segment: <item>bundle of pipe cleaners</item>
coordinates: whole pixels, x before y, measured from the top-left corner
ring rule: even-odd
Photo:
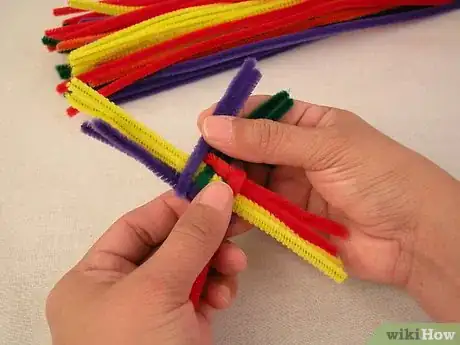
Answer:
[[[62,79],[77,77],[117,104],[160,92],[240,65],[248,57],[263,59],[304,44],[345,32],[417,19],[445,12],[459,7],[459,1],[449,0],[253,0],[246,1],[234,0],[106,0],[98,2],[91,0],[69,0],[69,6],[53,10],[55,15],[77,14],[64,20],[63,26],[46,30],[42,41],[50,50],[67,54],[68,63],[56,67]],[[62,93],[65,89],[65,82],[57,88]],[[69,115],[76,115],[76,109],[69,109]]]
[[[417,19],[443,13],[460,7],[460,1],[443,0],[260,0],[107,0],[102,1],[68,0],[68,6],[54,9],[55,16],[69,15],[61,27],[46,30],[42,41],[50,51],[56,51],[67,55],[68,63],[56,67],[63,80],[56,90],[65,96],[71,106],[67,111],[70,117],[82,112],[95,118],[82,124],[83,133],[126,154],[140,162],[176,190],[178,195],[190,200],[211,181],[222,180],[230,185],[236,195],[233,212],[266,233],[337,282],[345,281],[347,275],[337,254],[337,249],[330,237],[347,238],[348,232],[343,226],[332,221],[309,213],[249,179],[244,171],[236,167],[231,158],[213,149],[201,138],[190,156],[176,148],[153,131],[137,121],[120,107],[122,103],[169,89],[235,67],[242,66],[216,107],[214,115],[237,115],[261,78],[255,59],[264,59],[295,47],[345,32]],[[294,102],[286,91],[281,91],[250,113],[249,118],[277,121],[292,108]],[[198,303],[208,272],[208,266],[198,278],[191,292],[192,302]]]

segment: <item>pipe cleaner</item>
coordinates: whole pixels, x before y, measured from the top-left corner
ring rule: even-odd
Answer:
[[[255,67],[256,64],[254,59],[245,61],[240,71],[233,80],[226,92],[217,105],[213,115],[223,115],[236,116],[254,89],[261,78],[261,74]],[[189,194],[189,190],[193,183],[192,179],[204,158],[210,150],[210,146],[205,142],[203,138],[200,138],[183,171],[179,180],[176,190],[177,194],[183,197]]]

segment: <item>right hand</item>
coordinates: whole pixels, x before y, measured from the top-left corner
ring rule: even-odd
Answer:
[[[341,257],[350,273],[360,278],[407,288],[433,317],[443,320],[460,320],[460,256],[457,251],[460,246],[460,232],[455,231],[460,222],[457,207],[460,201],[460,189],[458,181],[424,157],[390,139],[350,112],[297,101],[291,111],[278,123],[273,121],[211,116],[212,108],[201,114],[198,124],[206,141],[215,148],[235,158],[252,163],[247,168],[250,177],[310,211],[335,220],[345,225],[350,231],[349,239],[337,243]],[[251,97],[246,105],[242,118],[264,100],[264,96]],[[235,225],[234,232],[241,232],[250,228],[241,222]],[[267,168],[266,164],[276,165],[274,169]]]

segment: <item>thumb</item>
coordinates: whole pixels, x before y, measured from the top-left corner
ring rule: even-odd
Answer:
[[[229,186],[221,182],[217,182],[209,185],[196,197],[176,224],[168,237],[155,254],[142,267],[146,275],[155,275],[154,279],[161,279],[161,284],[170,291],[177,292],[185,295],[180,297],[188,298],[192,285],[200,273],[212,258],[222,243],[228,228],[232,212],[233,198],[233,192]]]
[[[310,170],[318,170],[328,168],[335,155],[340,154],[341,141],[336,128],[332,127],[302,127],[266,120],[258,120],[221,116],[210,116],[205,118],[201,127],[204,139],[213,147],[232,157],[249,162],[300,167]]]

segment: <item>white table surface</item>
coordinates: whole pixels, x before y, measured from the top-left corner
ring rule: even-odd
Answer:
[[[50,9],[61,4],[58,0],[23,1],[4,1],[0,15],[2,45],[0,60],[0,259],[0,345],[44,345],[50,342],[44,315],[44,301],[49,290],[62,274],[72,266],[111,223],[123,213],[157,196],[167,187],[136,162],[80,134],[79,125],[83,117],[70,120],[64,115],[65,101],[53,91],[59,80],[52,67],[62,61],[62,56],[47,53],[39,43],[43,30],[58,23],[50,14]],[[259,63],[264,77],[256,93],[271,93],[288,88],[296,98],[352,110],[386,133],[426,155],[456,176],[460,176],[459,144],[460,112],[460,10],[449,14],[412,23],[351,33],[300,48]],[[219,315],[215,324],[216,341],[220,345],[251,344],[363,344],[378,324],[392,320],[424,321],[429,318],[403,293],[390,288],[352,280],[340,287],[259,232],[253,231],[237,240],[249,255],[249,269],[242,277],[240,297],[232,309]],[[231,71],[126,105],[129,111],[183,149],[190,151],[198,137],[195,121],[198,113],[219,98],[235,71]]]

